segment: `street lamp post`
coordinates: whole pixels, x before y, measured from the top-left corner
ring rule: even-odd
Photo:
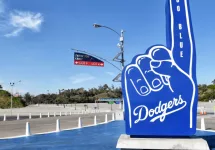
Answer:
[[[60,89],[62,90],[59,89],[59,95],[62,93],[60,92],[64,92],[64,89]],[[65,109],[65,104],[63,104],[63,105]],[[64,95],[63,93],[63,97],[64,99]]]
[[[10,83],[11,89],[11,115],[12,117],[12,113],[13,103],[13,99],[12,101],[13,97],[13,87],[15,83],[13,82]]]
[[[120,43],[119,43],[116,45],[120,48],[120,52],[114,57],[113,61],[116,61],[121,63],[122,69],[124,68],[124,61],[125,63],[124,56],[124,30],[121,30],[121,33],[119,33],[111,28],[106,26],[97,24],[96,23],[92,25],[96,28],[100,28],[101,27],[106,28],[112,31],[117,34],[120,38],[119,39]],[[112,80],[115,82],[121,82],[121,78],[119,81],[119,79],[121,76],[122,72],[121,72]],[[123,106],[123,112],[124,110],[124,104],[122,104]],[[121,58],[119,58],[120,56],[121,54]]]
[[[56,92],[55,104],[58,106],[57,101],[58,92]]]
[[[47,104],[49,104],[49,98],[50,98],[49,94],[49,90],[47,90],[47,96],[48,96],[47,100]]]
[[[119,37],[119,41],[121,42],[116,45],[120,48],[120,52],[114,57],[113,61],[116,61],[121,63],[122,69],[124,68],[124,61],[125,63],[124,56],[124,30],[121,30],[121,33],[119,33],[113,29],[109,27],[102,25],[96,24],[96,23],[92,25],[96,28],[102,28],[100,27],[106,28],[112,31],[118,35]],[[121,77],[121,73],[120,73],[112,80],[115,82],[120,82],[122,81],[118,79]],[[121,57],[121,58],[118,57],[122,56]]]
[[[15,84],[15,82],[10,82],[11,90],[11,115],[12,117],[12,113],[13,103],[13,88]],[[22,80],[18,81],[18,82],[22,82],[20,81]]]

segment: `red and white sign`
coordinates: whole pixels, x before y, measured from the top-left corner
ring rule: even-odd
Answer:
[[[85,61],[79,60],[75,60],[74,63],[76,65],[80,65],[91,66],[95,66],[104,67],[104,62],[95,62]]]

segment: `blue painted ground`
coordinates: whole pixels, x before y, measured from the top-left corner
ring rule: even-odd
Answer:
[[[0,140],[0,150],[12,149],[21,150],[32,150],[37,149],[44,150],[42,149],[48,150],[46,149],[59,150],[94,150],[116,150],[116,146],[119,136],[125,132],[124,126],[124,122],[122,121],[117,121],[115,122],[114,122],[102,125],[99,125],[95,127],[91,127],[80,129],[68,131],[63,131],[59,133],[55,133],[40,135],[36,135],[28,137],[12,139],[4,140]],[[211,142],[210,146],[214,148],[215,148],[215,133],[198,131],[196,134],[205,138]],[[208,135],[212,135],[210,137],[210,139]]]

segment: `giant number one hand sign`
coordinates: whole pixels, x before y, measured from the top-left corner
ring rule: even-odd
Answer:
[[[196,77],[196,56],[194,39],[189,8],[188,0],[167,0],[166,9],[166,21],[167,46],[157,45],[150,47],[145,54],[135,56],[130,64],[123,69],[122,78],[122,86],[125,108],[126,133],[130,135],[174,136],[187,136],[195,134],[196,130],[197,101],[198,95]]]

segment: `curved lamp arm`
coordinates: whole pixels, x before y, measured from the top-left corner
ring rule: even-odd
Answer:
[[[119,36],[121,37],[121,36],[118,32],[111,28],[106,26],[100,25],[95,23],[95,24],[92,25],[96,28],[98,28],[103,27],[108,29],[114,32]]]

